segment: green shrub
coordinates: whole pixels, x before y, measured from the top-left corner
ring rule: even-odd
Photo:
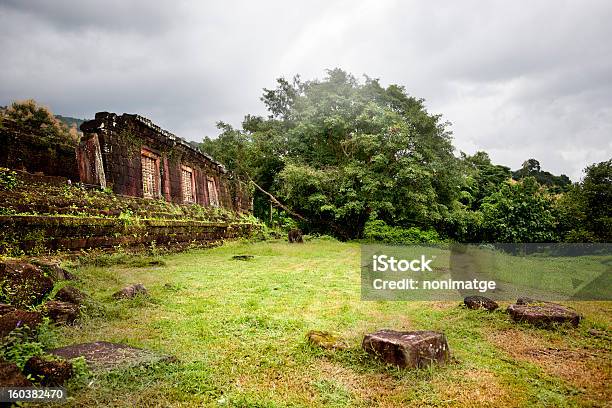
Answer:
[[[15,171],[11,170],[7,168],[0,167],[0,190],[11,190],[19,186],[20,182]]]
[[[32,357],[44,354],[44,349],[54,344],[55,340],[55,336],[50,327],[50,323],[48,318],[44,318],[43,322],[37,327],[35,331],[27,327],[20,327],[13,330],[0,342],[0,358],[14,363],[22,370],[26,362]]]
[[[20,101],[15,101],[11,105],[1,112],[3,127],[12,129],[18,133],[36,136],[39,141],[51,145],[59,143],[75,146],[77,144],[79,136],[76,127],[70,128],[55,117],[51,111],[46,107],[39,104],[31,99]]]
[[[405,228],[387,225],[383,220],[371,220],[366,223],[364,231],[364,237],[368,240],[393,244],[435,243],[442,242],[438,234],[435,230],[430,230],[424,231],[416,227]]]
[[[264,241],[270,240],[279,239],[286,235],[286,233],[278,228],[274,228],[270,227],[258,220],[254,223],[256,226],[249,239],[248,240],[253,242]]]
[[[327,241],[338,242],[338,239],[330,235],[313,233],[313,234],[304,235],[303,238],[305,242],[313,241],[314,240]]]

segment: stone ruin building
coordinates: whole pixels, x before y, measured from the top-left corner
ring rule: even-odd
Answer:
[[[155,199],[159,199],[178,204],[197,204],[208,207],[220,207],[240,213],[251,212],[252,202],[246,185],[226,170],[223,165],[195,146],[158,126],[140,115],[98,112],[93,120],[84,122],[81,126],[83,136],[76,150],[73,146],[57,143],[50,145],[31,135],[11,132],[0,132],[0,166],[50,176],[59,176],[90,186],[109,188],[118,195]]]
[[[0,189],[0,226],[6,235],[0,243],[0,254],[44,252],[56,250],[75,250],[121,246],[139,246],[156,244],[184,246],[196,242],[205,244],[240,236],[248,236],[257,228],[240,214],[252,213],[252,200],[248,186],[211,157],[188,142],[161,128],[140,115],[98,112],[94,119],[81,124],[82,138],[76,146],[54,141],[47,141],[18,129],[0,128],[0,167],[18,171],[19,187],[12,189]],[[82,195],[65,190],[65,185],[81,182]],[[115,194],[105,194],[102,189]]]
[[[223,165],[181,138],[159,127],[140,115],[100,112],[95,115],[95,119],[82,124],[83,137],[77,149],[77,160],[80,179],[83,183],[111,188],[117,194],[155,199],[164,199],[170,202],[185,204],[195,203],[205,206],[222,207],[239,212],[251,212],[251,201],[244,185],[227,172]]]

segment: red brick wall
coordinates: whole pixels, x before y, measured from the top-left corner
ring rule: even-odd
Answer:
[[[46,143],[36,136],[23,134],[11,131],[6,128],[0,131],[0,167],[4,167],[36,173],[39,172],[49,176],[58,176],[65,177],[75,182],[79,181],[79,174],[75,148],[68,145]]]
[[[146,148],[160,157],[160,178],[161,184],[160,197],[173,202],[184,203],[181,182],[181,164],[193,168],[196,193],[196,203],[203,205],[210,205],[207,177],[214,177],[217,186],[220,205],[225,208],[242,212],[251,210],[243,206],[245,202],[250,203],[250,199],[239,199],[232,194],[245,192],[234,188],[225,171],[220,168],[219,164],[212,161],[175,138],[170,137],[154,125],[144,122],[134,115],[125,114],[120,116],[110,113],[98,113],[94,121],[86,122],[81,129],[86,133],[95,133],[99,136],[107,182],[109,186],[118,194],[142,197],[141,149]],[[241,203],[240,208],[235,208],[236,203]]]

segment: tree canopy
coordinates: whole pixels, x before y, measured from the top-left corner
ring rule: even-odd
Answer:
[[[551,192],[566,192],[571,184],[571,180],[565,175],[556,176],[546,171],[541,170],[541,167],[539,161],[535,159],[529,159],[523,163],[521,169],[514,171],[512,174],[513,179],[520,180],[526,177],[534,177],[541,185],[546,185]]]
[[[50,143],[75,144],[78,139],[78,132],[75,126],[70,128],[61,121],[55,117],[47,107],[40,105],[32,99],[21,101],[16,101],[6,108],[0,109],[0,128],[14,131],[21,134],[33,135],[43,142]]]
[[[463,241],[487,240],[508,242],[553,241],[565,237],[573,227],[567,223],[570,206],[563,202],[574,196],[572,203],[585,218],[595,220],[589,227],[594,231],[602,225],[609,230],[609,213],[594,203],[606,195],[606,168],[592,168],[582,186],[574,186],[566,175],[556,176],[542,170],[538,160],[529,158],[517,172],[493,163],[486,152],[455,156],[449,124],[439,115],[428,113],[423,100],[409,95],[403,86],[396,85],[382,86],[379,80],[366,77],[362,82],[343,70],[332,69],[323,80],[303,81],[298,75],[291,80],[279,78],[275,89],[265,89],[261,99],[269,113],[267,117],[246,115],[240,130],[221,122],[217,125],[222,133],[216,138],[204,138],[203,148],[225,164],[230,170],[254,182],[261,192],[255,195],[255,214],[267,220],[270,215],[269,196],[275,197],[300,216],[300,221],[307,230],[332,234],[345,239],[359,238],[365,235],[380,235],[386,231],[396,237],[423,237],[430,241],[432,236]],[[606,236],[602,231],[595,231],[596,236]],[[434,231],[421,234],[416,231]]]

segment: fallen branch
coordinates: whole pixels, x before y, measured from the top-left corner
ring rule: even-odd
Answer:
[[[308,221],[306,218],[299,214],[291,210],[284,205],[275,197],[272,194],[265,190],[255,182],[249,177],[249,181],[259,190],[270,198],[271,202],[275,203],[274,204],[282,209],[291,215],[292,215],[298,218],[303,221]]]

